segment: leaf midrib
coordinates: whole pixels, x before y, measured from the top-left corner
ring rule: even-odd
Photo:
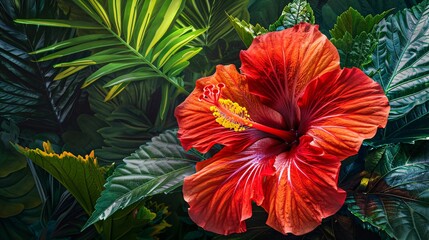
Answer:
[[[423,10],[420,18],[414,15],[413,9],[409,9],[411,10],[405,10],[409,13],[405,15],[411,14],[417,18],[415,19],[418,19],[417,23],[411,28],[408,28],[412,31],[410,31],[412,34],[408,36],[405,47],[404,46],[403,50],[398,58],[391,76],[386,86],[386,88],[385,92],[388,93],[390,89],[390,86],[393,80],[398,73],[398,69],[399,65],[402,61],[404,55],[406,51],[409,47],[412,42],[412,36],[414,36],[416,28],[421,22],[422,19],[424,15],[423,16],[424,12]],[[394,15],[390,18],[392,19],[398,15]],[[383,36],[386,37],[387,37],[387,35]],[[392,25],[394,24],[392,23],[391,23]]]

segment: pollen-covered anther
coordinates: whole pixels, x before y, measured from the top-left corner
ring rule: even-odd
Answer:
[[[252,125],[248,112],[246,108],[239,105],[239,104],[228,99],[218,99],[218,106],[211,106],[209,111],[212,111],[217,123],[226,128],[239,132],[246,130],[246,126],[251,127]]]

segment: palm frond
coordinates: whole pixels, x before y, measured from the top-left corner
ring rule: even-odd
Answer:
[[[182,82],[177,77],[188,64],[188,60],[199,52],[202,48],[189,46],[188,43],[204,33],[205,29],[197,30],[189,26],[174,30],[173,25],[185,5],[185,0],[146,0],[142,1],[134,0],[127,1],[109,0],[73,0],[73,2],[90,16],[92,20],[88,23],[85,19],[78,24],[73,19],[68,25],[62,21],[50,20],[19,19],[15,22],[27,24],[34,24],[50,26],[78,28],[84,26],[95,26],[102,31],[92,32],[86,32],[82,35],[33,52],[33,54],[39,54],[47,52],[52,52],[38,60],[45,61],[90,50],[91,54],[87,57],[70,62],[58,64],[54,67],[67,67],[67,69],[58,75],[55,79],[62,79],[81,70],[88,66],[98,65],[99,69],[88,77],[82,87],[86,87],[106,75],[116,74],[117,78],[110,81],[105,87],[109,87],[110,91],[105,100],[109,100],[121,92],[131,82],[155,78],[164,79],[181,91],[186,92]]]

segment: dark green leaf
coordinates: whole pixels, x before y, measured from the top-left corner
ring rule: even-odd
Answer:
[[[427,123],[429,122],[429,102],[424,103],[415,107],[403,117],[399,119],[395,120],[390,120],[387,125],[385,129],[379,130],[379,134],[375,135],[377,136],[367,142],[371,145],[375,145],[376,146],[391,143],[396,143],[400,142],[411,143],[417,140],[422,139],[428,139],[429,131],[429,127]]]
[[[14,23],[12,19],[26,17],[35,18],[39,17],[66,18],[56,10],[56,4],[37,4],[32,6],[30,2],[21,8],[12,3],[10,8],[4,9],[5,4],[0,6],[0,113],[3,117],[12,118],[25,125],[35,129],[61,132],[64,125],[73,113],[78,105],[81,93],[79,86],[83,79],[84,72],[76,75],[63,82],[54,81],[55,76],[59,71],[51,68],[57,61],[49,61],[41,63],[35,62],[35,58],[28,53],[71,37],[74,33],[68,29],[63,29],[22,25]],[[73,60],[68,58],[61,60],[66,61]]]
[[[427,223],[429,219],[429,146],[427,141],[422,141],[412,145],[405,144],[401,145],[394,145],[383,148],[368,156],[366,165],[367,173],[361,181],[361,185],[355,193],[348,197],[347,202],[349,210],[364,222],[368,222],[379,229],[386,231],[387,234],[397,239],[429,239],[429,229]]]
[[[259,24],[264,27],[268,29],[269,25],[276,21],[282,13],[284,8],[291,0],[280,0],[276,1],[268,0],[249,0],[248,8],[250,15],[250,22],[254,25]],[[229,15],[236,17],[240,19],[244,19],[235,15],[228,12]]]
[[[390,11],[385,11],[382,13],[374,16],[370,14],[365,17],[360,13],[351,7],[339,16],[338,17],[333,29],[330,32],[332,38],[337,39],[341,39],[347,32],[354,38],[363,32],[370,33],[372,32],[374,28]]]
[[[336,46],[339,52],[342,67],[356,67],[361,68],[365,65],[371,62],[372,58],[371,57],[377,43],[374,28],[388,13],[389,10],[375,16],[369,15],[364,17],[354,9],[350,7],[350,8],[339,16],[334,27],[330,32],[332,37],[331,39],[332,43]]]
[[[380,23],[377,31],[380,35],[379,42],[372,57],[373,61],[366,67],[365,71],[376,81],[380,83],[387,95],[391,109],[389,117],[389,122],[386,130],[381,132],[375,139],[376,144],[387,142],[397,142],[405,139],[409,142],[420,139],[424,139],[429,136],[429,132],[426,124],[428,117],[427,110],[427,102],[429,99],[429,67],[427,63],[429,58],[429,25],[427,24],[429,20],[429,2],[425,1],[420,4],[410,9],[405,10],[387,18]]]
[[[185,153],[176,136],[176,131],[169,130],[157,137],[153,138],[151,142],[142,146],[132,155],[124,159],[124,164],[117,167],[114,173],[108,179],[101,197],[97,200],[96,209],[88,221],[85,226],[86,227],[100,220],[105,219],[118,210],[122,209],[147,197],[157,194],[170,192],[182,184],[184,177],[193,173],[195,158]]]
[[[351,7],[357,11],[364,16],[371,14],[374,15],[379,14],[385,11],[392,10],[393,13],[403,9],[411,7],[422,1],[423,0],[397,0],[393,1],[377,0],[373,0],[369,1],[365,0],[352,1],[346,0],[329,0],[325,3],[321,1],[312,1],[313,2],[317,2],[312,5],[316,5],[321,9],[317,23],[320,24],[321,29],[325,34],[329,34],[328,30],[332,29],[337,20],[337,17]]]
[[[376,46],[377,42],[375,37],[373,33],[362,32],[353,39],[350,33],[346,32],[342,38],[338,39],[331,39],[331,42],[337,47],[340,57],[341,67],[356,67],[361,68],[368,64],[372,61],[372,53]]]

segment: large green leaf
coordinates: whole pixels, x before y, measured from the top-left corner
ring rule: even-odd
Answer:
[[[84,157],[80,156],[76,156],[68,152],[57,154],[52,151],[51,146],[48,141],[44,145],[44,150],[24,148],[20,146],[16,145],[16,149],[30,159],[36,164],[51,174],[69,190],[83,208],[89,215],[94,209],[94,205],[103,187],[104,182],[103,171],[98,165],[93,153]]]
[[[31,1],[18,5],[13,1],[3,1],[0,8],[0,116],[12,118],[25,125],[39,130],[61,131],[67,121],[73,113],[76,107],[81,93],[79,86],[83,79],[82,74],[76,75],[63,82],[54,82],[54,76],[59,72],[51,67],[58,61],[49,61],[42,63],[35,62],[35,58],[27,53],[73,36],[73,31],[33,26],[25,26],[13,23],[13,19],[20,17],[40,17],[65,18],[65,16],[57,13],[54,1],[42,3]]]
[[[243,20],[248,21],[249,17],[247,9],[248,0],[231,0],[227,1],[211,0],[202,1],[196,0],[187,0],[186,5],[178,20],[178,25],[183,27],[190,26],[201,29],[208,29],[206,33],[198,37],[195,41],[196,41],[195,45],[200,46],[205,46],[209,47],[215,44],[220,38],[228,41],[236,35],[233,30],[233,26],[229,23],[228,16],[229,15],[236,17]]]
[[[424,141],[411,145],[406,144],[400,145],[393,145],[377,150],[374,154],[370,154],[366,160],[366,173],[363,178],[360,185],[356,191],[348,197],[347,202],[348,207],[351,212],[363,221],[371,224],[381,230],[383,230],[389,235],[397,239],[429,239],[429,229],[427,224],[429,219],[429,142]]]
[[[429,136],[429,132],[427,126],[427,121],[429,121],[426,104],[429,99],[429,67],[427,63],[429,58],[429,25],[427,24],[429,20],[429,2],[425,1],[420,4],[412,8],[400,12],[380,22],[377,32],[379,32],[379,42],[372,58],[372,63],[367,66],[365,70],[376,81],[380,83],[389,99],[391,108],[388,125],[385,130],[374,139],[375,144],[394,142],[399,142],[405,140],[409,142],[414,140],[423,139]]]
[[[137,202],[142,200],[147,197],[157,194],[167,193],[175,189],[181,185],[184,177],[190,175],[195,171],[194,164],[198,159],[184,152],[179,141],[176,136],[177,131],[168,130],[165,133],[153,138],[151,142],[143,146],[130,156],[124,159],[124,164],[117,167],[112,175],[106,180],[105,189],[96,203],[95,210],[85,226],[86,227],[99,221],[105,219],[117,211]]]
[[[127,76],[127,78],[119,76],[129,73],[125,68],[99,68],[96,76],[86,80],[85,87],[97,80],[102,76],[109,75],[116,73],[118,79],[105,87],[111,87],[110,93],[106,95],[106,100],[110,100],[126,88],[129,82],[144,80],[150,78],[161,78],[166,80],[181,91],[186,92],[183,87],[183,83],[176,78],[181,72],[188,61],[194,54],[184,54],[180,50],[190,49],[196,53],[202,49],[195,47],[189,47],[188,43],[202,34],[205,30],[196,30],[191,27],[187,27],[177,35],[177,31],[172,30],[175,21],[185,4],[185,0],[171,0],[163,1],[159,0],[133,1],[113,1],[109,0],[97,1],[88,1],[74,0],[75,5],[86,12],[92,19],[88,24],[96,24],[103,30],[95,32],[81,31],[82,36],[59,43],[61,49],[39,60],[43,61],[77,53],[87,50],[93,50],[92,54],[84,59],[70,63],[56,65],[56,67],[69,67],[55,79],[60,79],[79,71],[87,66],[97,64],[101,66],[115,62],[127,64],[133,67],[134,77]],[[55,20],[50,20],[49,24],[44,20],[19,19],[17,22],[28,24],[37,24],[51,26],[55,25]],[[100,34],[111,36],[107,39],[94,41],[92,36]],[[168,60],[175,58],[181,58],[181,62],[171,62],[166,69],[165,64]],[[169,38],[173,35],[177,37],[166,45],[164,40]],[[52,47],[33,52],[35,55],[53,48]],[[58,27],[64,26],[64,22],[57,22]]]

